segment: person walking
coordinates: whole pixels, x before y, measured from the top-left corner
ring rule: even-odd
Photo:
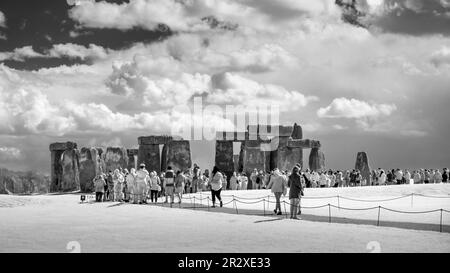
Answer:
[[[273,172],[269,184],[267,185],[267,189],[271,189],[271,192],[275,195],[276,203],[276,207],[274,211],[274,213],[278,215],[282,215],[280,199],[281,199],[281,195],[286,195],[287,191],[287,182],[285,178],[283,177],[278,168],[276,168]]]
[[[290,208],[290,219],[294,219],[298,220],[301,219],[297,217],[297,214],[300,201],[300,196],[303,189],[302,187],[301,176],[299,172],[299,167],[295,166],[290,176],[289,177],[288,184],[290,188],[289,190]]]
[[[97,175],[94,179],[93,181],[96,194],[96,202],[102,202],[102,198],[105,190],[105,187],[106,183],[102,175]]]
[[[209,183],[211,188],[212,200],[212,207],[215,207],[216,196],[220,203],[220,207],[224,206],[223,205],[222,199],[220,195],[222,188],[224,178],[222,174],[217,166],[214,166],[212,171],[211,178]]]

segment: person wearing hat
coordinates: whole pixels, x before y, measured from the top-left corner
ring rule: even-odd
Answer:
[[[150,180],[149,173],[145,168],[145,164],[141,162],[139,170],[136,173],[135,181],[136,181],[137,192],[136,197],[137,195],[137,201],[140,205],[141,204],[146,202],[146,193],[149,181]]]

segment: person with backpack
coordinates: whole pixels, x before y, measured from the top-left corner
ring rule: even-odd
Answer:
[[[209,183],[209,184],[211,188],[212,200],[212,207],[215,207],[216,198],[216,196],[220,203],[220,207],[224,206],[223,205],[222,199],[220,195],[221,193],[224,178],[222,174],[217,166],[214,166],[213,169]]]

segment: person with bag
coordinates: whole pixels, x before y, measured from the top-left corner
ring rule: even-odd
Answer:
[[[213,209],[215,206],[216,196],[220,203],[220,207],[222,207],[223,203],[220,195],[222,188],[224,178],[222,174],[217,166],[214,166],[209,184],[211,188],[212,200],[212,205]]]
[[[278,168],[276,168],[273,172],[272,176],[271,176],[269,184],[267,185],[267,189],[271,189],[271,192],[275,195],[276,203],[276,207],[274,211],[274,213],[278,215],[282,215],[280,199],[281,199],[281,195],[286,195],[287,191],[287,182],[285,178],[283,177]]]

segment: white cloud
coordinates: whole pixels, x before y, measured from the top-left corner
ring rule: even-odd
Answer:
[[[357,119],[364,118],[375,118],[385,116],[390,116],[397,108],[395,104],[370,104],[366,102],[355,99],[348,99],[343,97],[341,98],[335,98],[328,107],[321,108],[317,111],[317,115],[321,118],[353,118]]]
[[[65,44],[59,44],[53,45],[53,47],[49,50],[47,54],[52,57],[60,58],[61,57],[78,58],[82,60],[89,59],[104,59],[113,51],[91,43],[88,47],[71,43],[67,43]]]
[[[25,46],[23,47],[14,49],[14,51],[10,52],[0,52],[0,61],[11,59],[12,60],[19,61],[23,61],[28,58],[44,57],[46,56],[42,54],[35,51],[34,50],[31,46]]]

